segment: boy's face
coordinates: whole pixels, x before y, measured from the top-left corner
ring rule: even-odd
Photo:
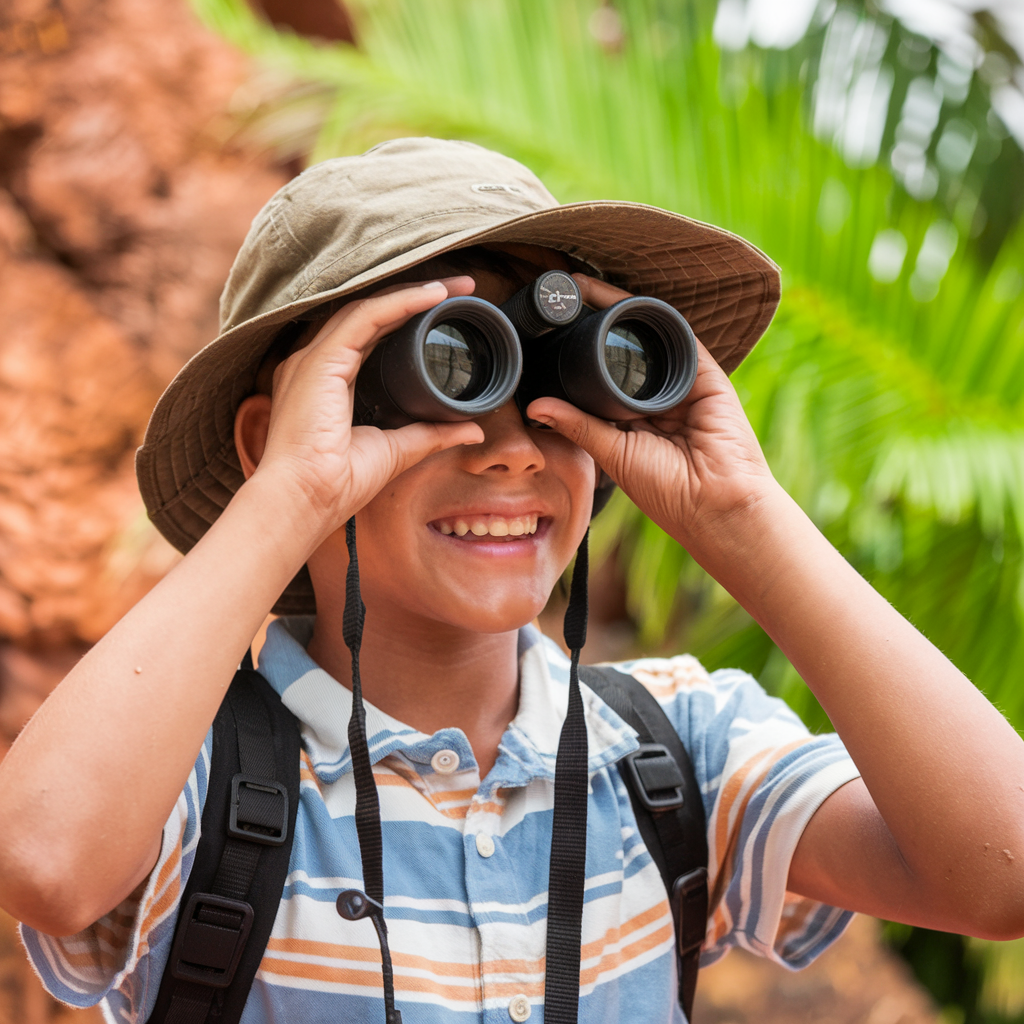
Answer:
[[[555,583],[572,558],[589,523],[597,472],[592,457],[556,432],[526,426],[512,401],[505,406],[477,420],[486,435],[483,444],[456,447],[431,455],[396,478],[356,515],[361,586],[369,616],[386,616],[388,622],[437,623],[481,633],[507,632],[528,623],[542,610]],[[336,533],[311,556],[308,563],[319,605],[343,598],[346,555],[343,531]],[[477,296],[500,305],[521,285],[491,273],[474,274]],[[538,248],[528,255],[544,269],[568,269],[554,252]]]

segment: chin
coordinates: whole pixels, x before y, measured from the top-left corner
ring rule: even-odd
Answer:
[[[547,594],[525,594],[521,592],[496,599],[496,595],[481,595],[477,598],[465,595],[444,601],[444,613],[440,613],[441,600],[425,609],[429,617],[455,627],[478,633],[489,634],[505,633],[519,629],[531,622],[540,614],[547,602]]]

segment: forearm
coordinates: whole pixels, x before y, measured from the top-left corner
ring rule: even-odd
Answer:
[[[255,478],[243,488],[197,546],[80,661],[25,728],[0,767],[0,904],[15,916],[45,930],[75,930],[115,906],[153,867],[163,826],[182,789],[236,667],[265,616],[316,541],[308,522],[271,487]]]
[[[868,791],[896,845],[893,870],[907,872],[906,886],[932,901],[938,920],[960,929],[964,913],[977,913],[982,930],[998,931],[1000,914],[1021,920],[1020,867],[1024,847],[1024,743],[983,695],[927,640],[858,575],[781,489],[770,489],[764,498],[696,540],[682,537],[702,564],[734,595],[775,640],[817,696],[861,772]],[[835,875],[842,861],[827,866]],[[858,858],[853,848],[848,863]]]

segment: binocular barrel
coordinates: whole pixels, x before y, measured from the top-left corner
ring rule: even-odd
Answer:
[[[565,399],[586,412],[608,420],[625,421],[663,414],[684,400],[697,374],[697,342],[686,320],[669,304],[651,297],[633,296],[599,312],[584,305],[577,283],[565,272],[551,270],[516,294],[499,308],[476,297],[450,298],[414,318],[376,347],[358,373],[354,422],[393,427],[416,421],[453,421],[473,418],[497,410],[514,395],[523,414],[531,401],[544,395]]]
[[[472,296],[446,299],[433,308],[415,316],[376,346],[360,369],[356,384],[354,422],[392,428],[417,421],[441,422],[467,420],[496,410],[514,396],[522,372],[522,352],[515,329],[504,314],[493,304]]]

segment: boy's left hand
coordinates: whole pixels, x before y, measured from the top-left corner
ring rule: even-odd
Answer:
[[[916,925],[1003,940],[1024,934],[1024,895],[1019,868],[1024,842],[1024,745],[1005,719],[959,671],[856,572],[774,480],[732,386],[710,354],[699,344],[698,376],[689,396],[666,416],[620,428],[549,397],[531,403],[527,414],[550,425],[589,453],[645,513],[679,541],[737,599],[774,640],[820,701],[862,775],[826,798],[804,829],[789,866],[787,888],[810,899]],[[626,297],[626,292],[580,276],[585,302],[602,308]]]
[[[551,397],[534,400],[527,414],[555,429],[587,451],[644,513],[687,546],[696,543],[703,534],[762,498],[776,484],[729,378],[698,340],[698,373],[692,390],[681,404],[663,416],[617,425],[585,413],[566,402]],[[630,296],[628,292],[583,275],[575,275],[587,304],[600,310]]]

